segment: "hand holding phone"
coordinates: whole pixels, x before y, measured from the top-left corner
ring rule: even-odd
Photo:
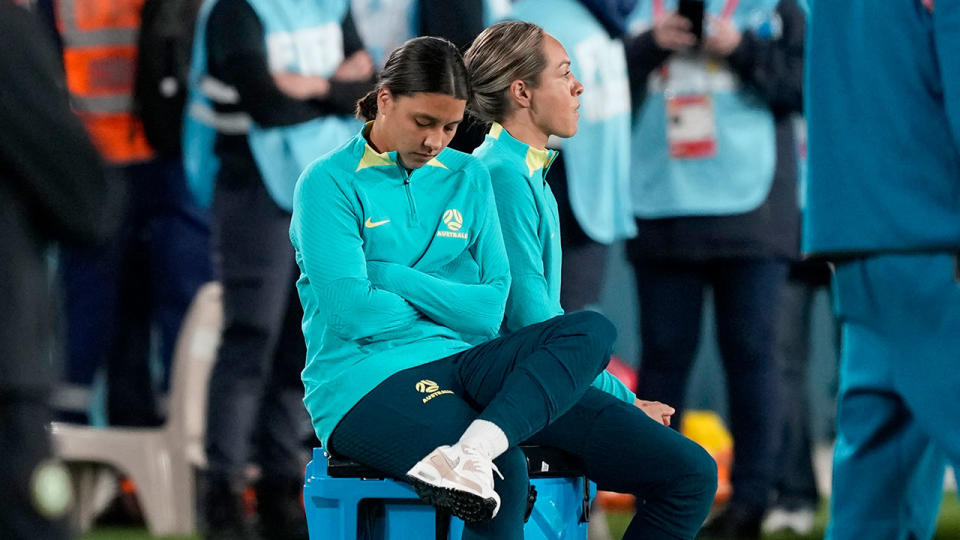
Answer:
[[[692,23],[686,18],[674,12],[668,12],[654,22],[653,36],[656,43],[660,48],[677,52],[689,49],[697,44],[697,38],[691,33]]]
[[[703,35],[705,5],[703,0],[679,0],[677,13],[681,16],[689,20],[691,24],[690,31],[695,37],[698,44],[702,41]]]

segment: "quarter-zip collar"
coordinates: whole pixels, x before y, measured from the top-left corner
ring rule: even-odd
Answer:
[[[559,154],[558,150],[546,149],[537,149],[513,137],[500,123],[493,122],[487,136],[496,140],[505,148],[524,159],[531,178],[539,172],[541,180],[545,183],[548,170]]]

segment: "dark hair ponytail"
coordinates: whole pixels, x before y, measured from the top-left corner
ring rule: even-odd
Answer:
[[[378,111],[377,99],[378,89],[376,88],[369,92],[356,103],[356,116],[365,121],[374,120]]]
[[[379,77],[379,81],[375,89],[370,92],[357,102],[356,116],[367,121],[375,119],[378,110],[377,101],[378,91],[382,88],[388,88],[393,96],[408,96],[419,92],[444,94],[469,101],[472,96],[469,78],[462,55],[454,44],[444,39],[435,37],[418,37],[408,41],[391,53]]]

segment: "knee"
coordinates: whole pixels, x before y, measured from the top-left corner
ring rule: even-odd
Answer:
[[[617,338],[617,330],[613,323],[605,316],[595,311],[586,310],[573,313],[567,316],[571,331],[587,336],[595,347],[604,352],[610,352]]]
[[[678,455],[679,461],[677,465],[676,476],[670,485],[674,496],[692,511],[701,513],[705,518],[711,507],[717,490],[718,481],[716,461],[704,449],[694,442],[689,441],[689,448],[684,452]]]

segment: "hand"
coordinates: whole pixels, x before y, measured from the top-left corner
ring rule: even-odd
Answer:
[[[374,66],[372,58],[366,50],[361,50],[354,53],[342,62],[335,72],[332,78],[337,81],[352,82],[360,82],[369,80],[374,75]]]
[[[720,57],[727,57],[738,47],[742,39],[742,34],[728,18],[711,18],[711,31],[704,44],[704,48],[707,52]]]
[[[654,23],[653,32],[654,39],[658,46],[667,50],[678,52],[688,49],[696,45],[697,40],[695,35],[691,32],[692,24],[690,20],[673,12],[666,14]]]
[[[637,398],[634,404],[652,419],[663,424],[665,426],[670,426],[672,416],[675,412],[674,408],[657,401],[648,401]]]
[[[293,99],[304,100],[324,97],[329,92],[330,84],[328,80],[324,78],[313,76],[309,76],[291,72],[273,73],[273,78],[276,85],[279,90]]]

